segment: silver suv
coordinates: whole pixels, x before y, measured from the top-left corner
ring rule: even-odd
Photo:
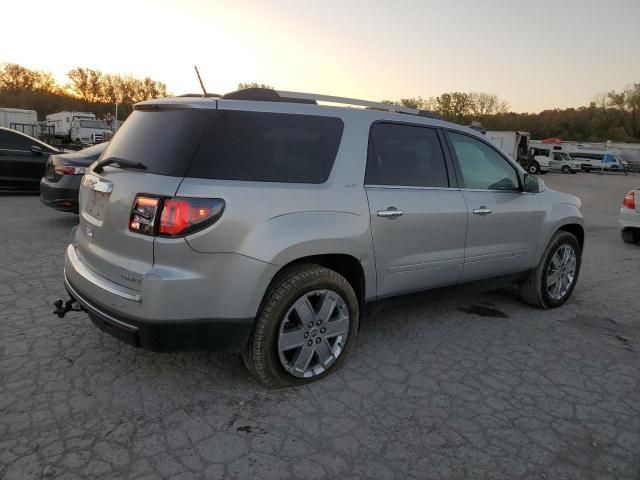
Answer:
[[[502,277],[518,283],[523,300],[542,309],[560,306],[570,297],[579,273],[584,236],[580,199],[544,188],[543,182],[529,175],[478,131],[442,121],[428,112],[350,99],[249,88],[217,98],[184,97],[141,102],[83,179],[79,198],[80,222],[66,251],[64,279],[71,300],[57,303],[57,314],[82,308],[100,329],[135,346],[157,351],[206,350],[241,352],[249,371],[266,386],[297,385],[324,377],[339,366],[353,345],[365,307],[402,294]],[[367,109],[319,105],[318,101],[360,105]]]

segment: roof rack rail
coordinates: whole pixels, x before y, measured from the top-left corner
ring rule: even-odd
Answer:
[[[377,110],[414,115],[441,120],[440,116],[430,111],[415,109],[382,102],[376,102],[351,98],[326,95],[259,88],[249,88],[227,93],[220,98],[224,99],[247,100],[315,104],[319,102],[333,103],[347,105],[355,105]]]

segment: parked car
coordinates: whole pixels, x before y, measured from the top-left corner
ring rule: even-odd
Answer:
[[[108,142],[104,142],[76,152],[63,153],[50,155],[46,165],[46,171],[40,182],[41,201],[52,208],[62,211],[78,213],[78,196],[81,180],[87,167],[97,160],[107,146]]]
[[[634,244],[640,242],[640,188],[630,191],[625,197],[620,210],[619,221],[621,228],[621,234],[624,242]]]
[[[548,156],[540,155],[534,156],[534,159],[541,165],[541,172],[544,164],[545,171],[550,171],[561,172],[567,174],[574,174],[581,170],[581,165],[579,161],[575,160],[566,152],[551,152]]]
[[[39,140],[16,130],[0,127],[0,189],[16,191],[38,191],[40,181],[45,171],[45,165],[49,154],[62,153],[58,149]]]
[[[611,152],[581,149],[576,149],[570,153],[571,157],[577,161],[579,161],[583,170],[587,172],[594,171],[606,171],[621,172],[626,175],[628,174],[626,165],[619,156]]]
[[[64,282],[71,299],[56,301],[56,313],[62,317],[68,310],[85,309],[98,328],[130,344],[156,351],[211,350],[242,352],[246,367],[266,386],[298,385],[324,377],[341,365],[354,343],[363,313],[389,297],[480,280],[484,286],[498,280],[518,283],[523,300],[541,308],[559,307],[571,296],[580,270],[584,233],[580,199],[545,188],[543,181],[525,171],[483,135],[467,127],[445,122],[428,112],[360,100],[250,88],[218,98],[178,98],[140,102],[99,159],[84,175],[80,191],[80,221],[65,255]],[[317,105],[318,101],[367,106],[361,109]]]

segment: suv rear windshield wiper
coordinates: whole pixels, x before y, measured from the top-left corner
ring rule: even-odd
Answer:
[[[140,162],[135,162],[123,159],[116,157],[111,157],[98,162],[94,167],[93,171],[97,173],[101,173],[103,171],[103,167],[110,165],[116,165],[122,168],[128,168],[146,170],[147,166]]]

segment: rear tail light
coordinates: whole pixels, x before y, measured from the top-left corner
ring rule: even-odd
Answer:
[[[176,197],[172,198],[156,197],[145,195],[137,195],[131,213],[129,224],[129,230],[138,233],[171,237],[182,236],[198,231],[216,222],[224,212],[225,202],[221,199],[197,198]]]
[[[635,196],[633,191],[630,191],[625,197],[623,201],[623,206],[624,206],[631,209],[635,209]]]
[[[86,167],[63,166],[55,166],[54,169],[55,174],[62,175],[84,175]]]

